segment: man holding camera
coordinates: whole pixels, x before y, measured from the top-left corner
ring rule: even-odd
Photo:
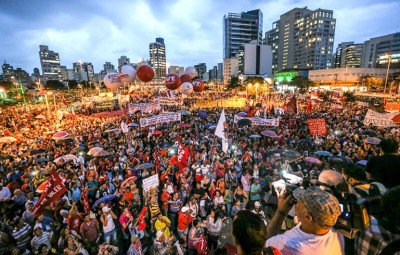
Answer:
[[[335,224],[339,215],[341,214],[339,202],[334,196],[316,187],[311,187],[305,190],[298,187],[291,195],[289,192],[281,191],[278,195],[278,209],[267,227],[267,237],[266,246],[271,246],[280,250],[283,255],[288,254],[316,254],[333,255],[344,254],[344,239],[341,233],[337,230],[332,228]],[[282,224],[293,205],[295,206],[296,213],[299,223],[296,227],[280,235],[280,229]]]

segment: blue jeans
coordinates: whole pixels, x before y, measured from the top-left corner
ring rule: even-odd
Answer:
[[[113,242],[117,240],[117,233],[115,227],[114,229],[110,231],[103,234],[103,236],[104,242],[108,243]]]

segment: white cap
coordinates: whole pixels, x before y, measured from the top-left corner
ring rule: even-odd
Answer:
[[[260,202],[258,201],[256,201],[254,205],[255,206],[261,206]]]
[[[104,206],[102,209],[102,212],[107,212],[111,210],[108,206]]]
[[[189,207],[187,206],[185,206],[181,208],[182,213],[187,213],[185,212],[189,211]]]
[[[164,235],[162,231],[157,231],[156,235],[156,239],[159,239]]]

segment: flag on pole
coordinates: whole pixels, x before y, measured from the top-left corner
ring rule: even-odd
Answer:
[[[121,129],[124,134],[128,133],[129,131],[128,125],[123,121],[121,123]]]
[[[52,170],[48,179],[48,183],[42,194],[36,204],[33,210],[33,214],[36,216],[40,216],[45,207],[53,202],[57,201],[67,190],[66,186],[63,184],[62,180],[58,174],[55,170]]]
[[[220,116],[215,132],[215,134],[216,136],[221,138],[222,140],[222,150],[226,153],[227,153],[228,147],[228,141],[227,126],[225,114],[223,109]]]
[[[84,207],[84,210],[86,214],[89,214],[90,212],[90,206],[88,197],[87,193],[86,188],[84,185],[82,188],[81,201]],[[84,168],[82,161],[80,164],[83,175],[83,183],[85,183],[85,177],[86,179],[85,172],[85,166]]]

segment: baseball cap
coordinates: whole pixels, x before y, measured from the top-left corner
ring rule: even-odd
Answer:
[[[189,207],[188,206],[184,206],[185,207],[182,207],[181,211],[183,212],[181,213],[186,213],[189,209]]]
[[[257,200],[254,204],[254,206],[261,206],[261,203],[258,201]]]
[[[102,212],[106,212],[110,211],[110,208],[108,206],[104,206],[102,209]]]
[[[156,235],[156,239],[159,239],[164,235],[162,231],[157,231]]]
[[[319,226],[324,227],[330,227],[334,226],[336,222],[338,217],[341,213],[339,203],[336,197],[325,191],[324,191],[317,187],[311,187],[307,189],[298,188],[294,190],[293,194],[294,198],[298,201],[303,203],[314,220]]]
[[[42,224],[41,223],[37,223],[36,225],[35,223],[34,230],[35,230],[39,228],[43,229],[42,228]]]

